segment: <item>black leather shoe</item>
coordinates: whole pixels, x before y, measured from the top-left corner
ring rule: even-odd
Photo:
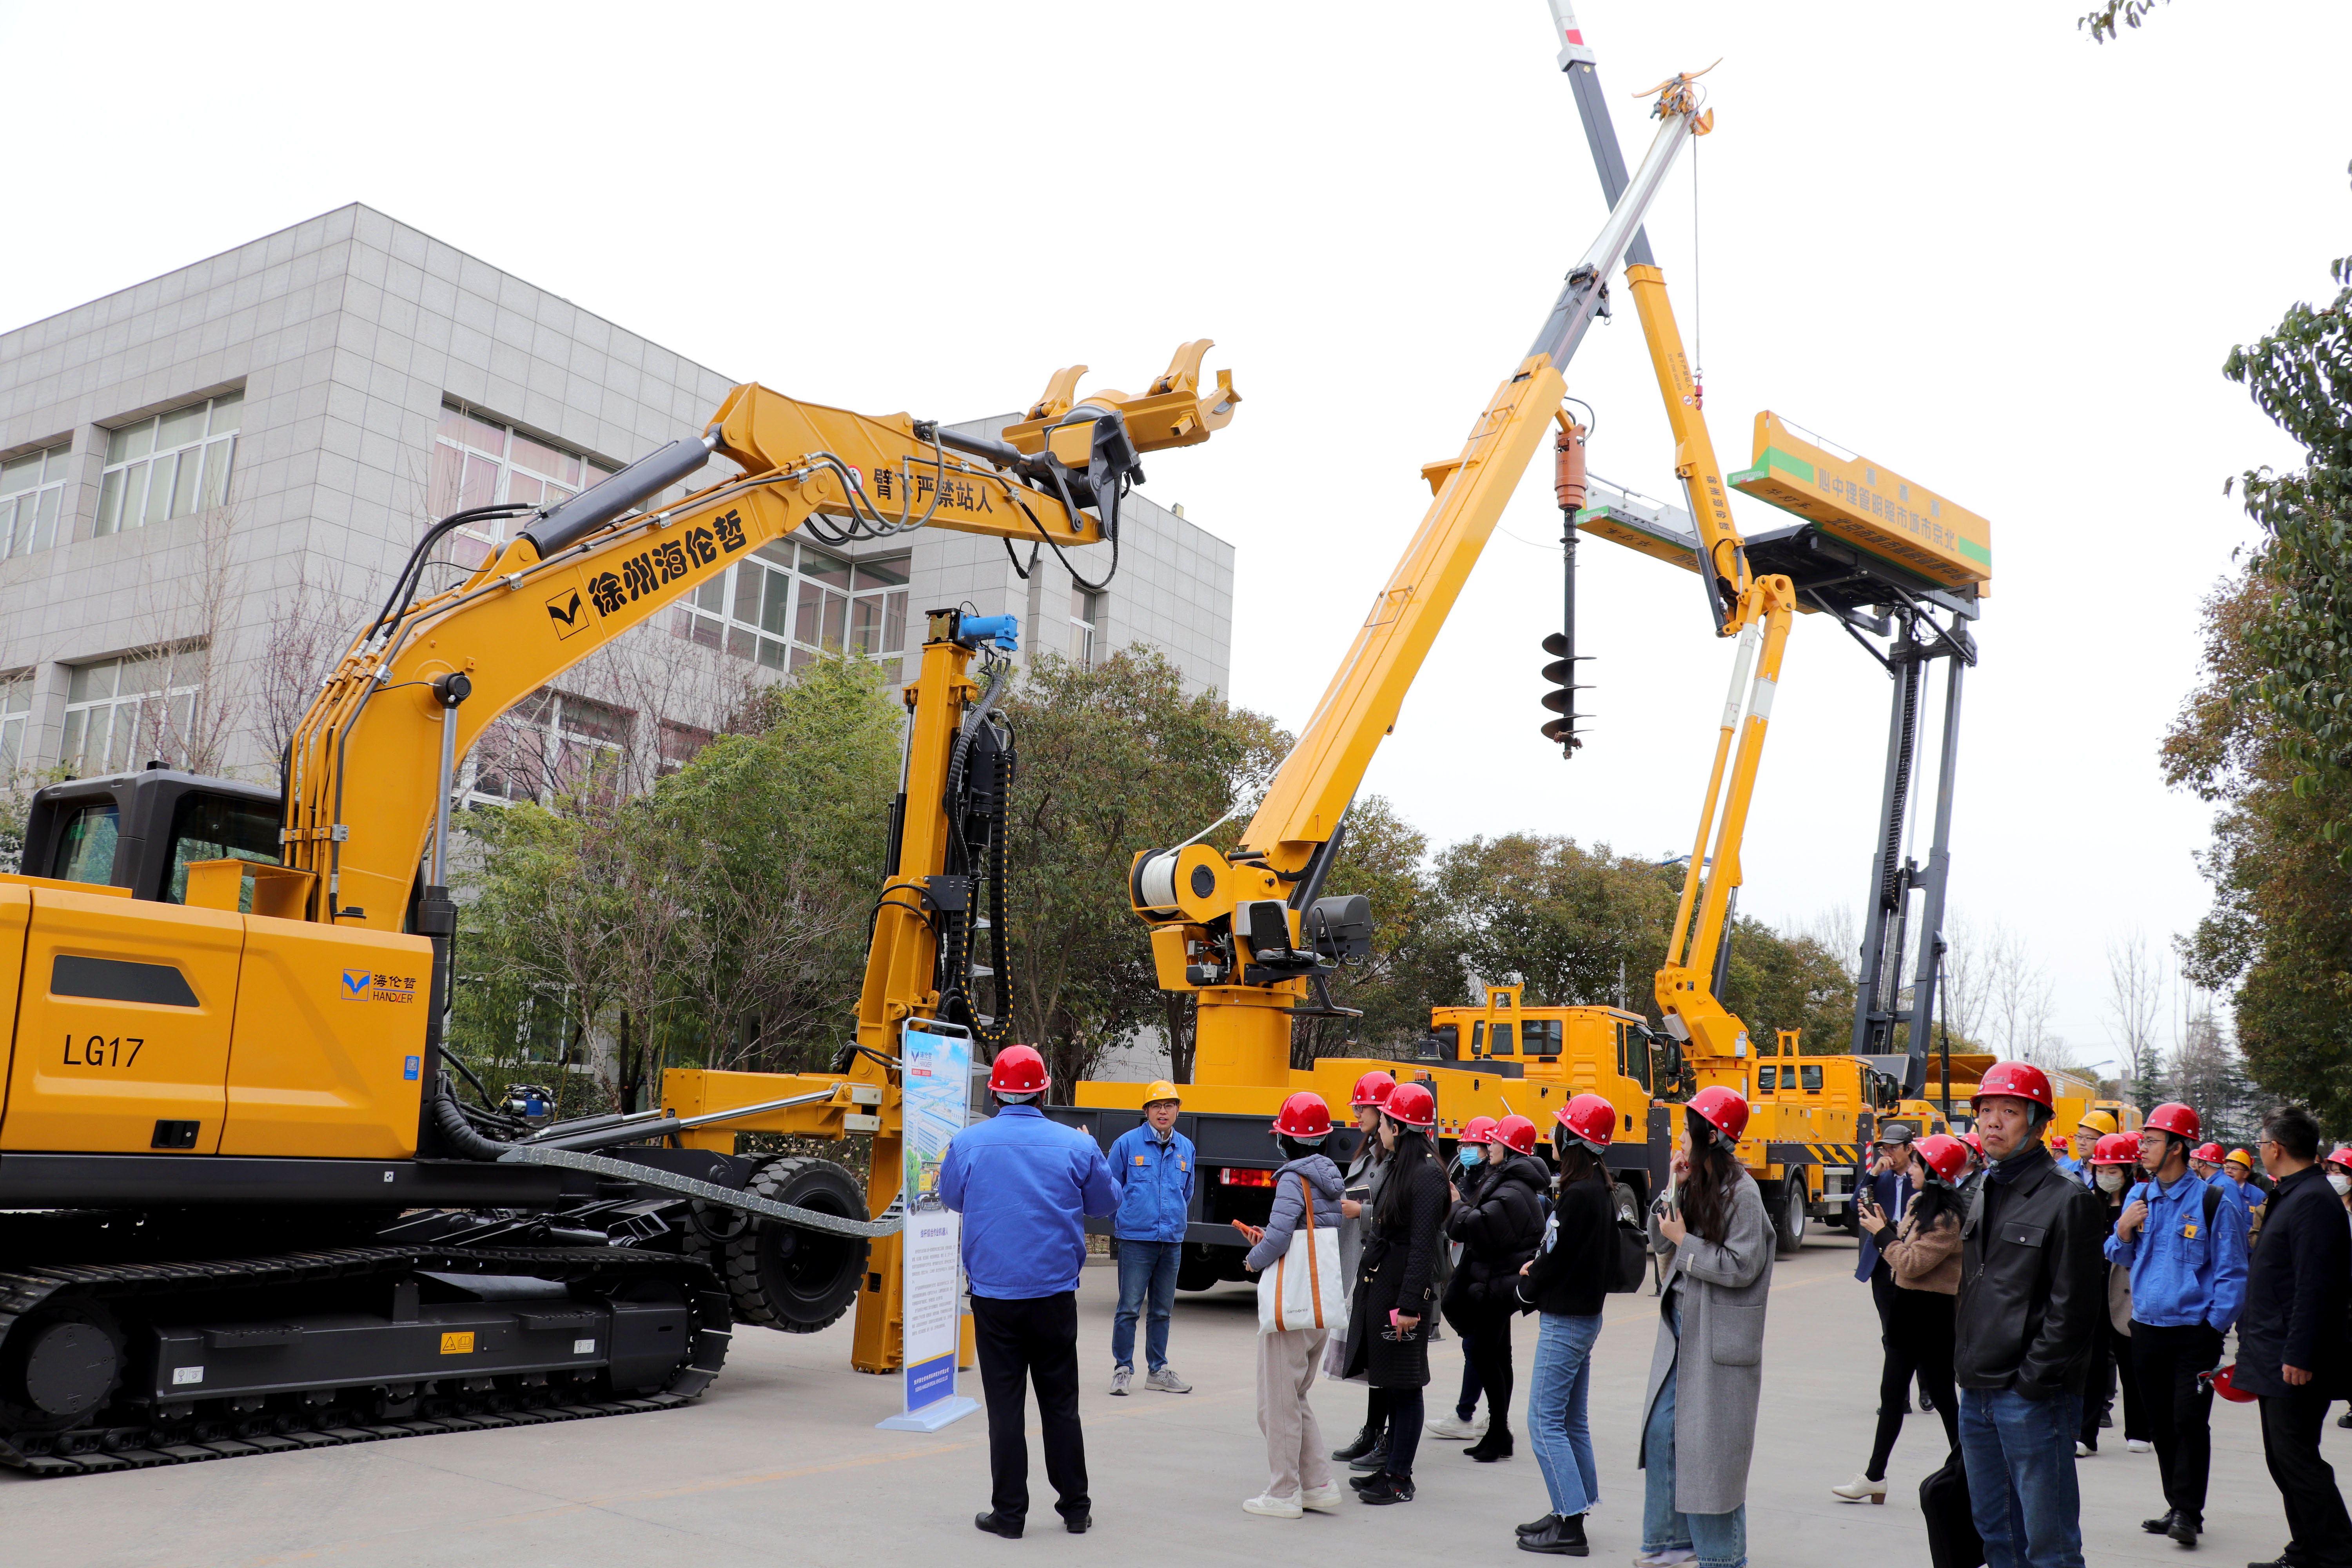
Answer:
[[[2176,1515],[2172,1524],[2166,1533],[2179,1545],[2195,1548],[2201,1528],[2201,1521],[2193,1522],[2183,1517]]]
[[[1516,1534],[1524,1537],[1538,1534],[1547,1531],[1552,1527],[1559,1516],[1548,1513],[1537,1521],[1515,1526]]]
[[[1349,1462],[1349,1468],[1356,1471],[1377,1474],[1384,1470],[1387,1456],[1387,1446],[1382,1443]]]
[[[1383,1475],[1374,1478],[1374,1486],[1359,1489],[1360,1500],[1369,1505],[1383,1505],[1411,1501],[1416,1495],[1412,1479]]]
[[[1019,1518],[1008,1518],[992,1510],[977,1514],[974,1521],[978,1530],[1011,1540],[1021,1539],[1025,1522]]]
[[[1351,1462],[1370,1453],[1381,1445],[1381,1435],[1369,1425],[1360,1429],[1353,1440],[1345,1447],[1331,1451],[1330,1459],[1340,1462]]]
[[[1067,1533],[1074,1534],[1085,1533],[1091,1528],[1091,1517],[1090,1510],[1063,1516]]]
[[[2248,1568],[2295,1568],[2284,1556],[2274,1559],[2248,1563]]]
[[[1517,1543],[1520,1550],[1536,1552],[1582,1557],[1589,1554],[1590,1548],[1585,1536],[1583,1516],[1554,1516],[1549,1529],[1533,1535],[1521,1536]]]
[[[2100,1429],[2112,1429],[2114,1423],[2112,1411],[2102,1415],[2098,1424]]]
[[[1935,1407],[1931,1398],[1923,1388],[1917,1394],[1917,1405],[1920,1413],[1933,1413]]]
[[[2163,1516],[2154,1519],[2143,1520],[2141,1527],[2144,1531],[2153,1534],[2168,1534],[2178,1516],[2177,1511],[2168,1510]]]
[[[1510,1458],[1515,1451],[1512,1435],[1507,1430],[1500,1433],[1499,1439],[1491,1429],[1489,1434],[1477,1444],[1461,1450],[1465,1455],[1476,1462],[1486,1463]]]
[[[1349,1485],[1360,1493],[1378,1485],[1385,1479],[1384,1472],[1375,1471],[1368,1474],[1350,1476]]]

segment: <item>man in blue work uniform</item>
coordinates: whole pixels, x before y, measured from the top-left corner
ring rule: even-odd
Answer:
[[[2185,1104],[2166,1103],[2150,1113],[2141,1133],[2141,1165],[2151,1177],[2135,1187],[2104,1248],[2109,1260],[2130,1270],[2132,1291],[2131,1354],[2158,1453],[2168,1510],[2162,1517],[2143,1521],[2143,1529],[2193,1547],[2201,1530],[2210,1469],[2211,1389],[2197,1377],[2219,1364],[2226,1335],[2242,1306],[2247,1277],[2245,1211],[2234,1197],[2198,1175],[2188,1163],[2200,1130],[2198,1114]]]
[[[1079,1421],[1076,1293],[1086,1256],[1084,1215],[1108,1216],[1118,1197],[1099,1148],[1090,1136],[1045,1119],[1036,1104],[1048,1086],[1045,1061],[1032,1047],[1013,1044],[997,1053],[989,1079],[998,1112],[954,1135],[940,1172],[939,1191],[945,1206],[964,1215],[961,1252],[970,1288],[979,1362],[988,1412],[992,1485],[992,1510],[975,1517],[977,1528],[1012,1540],[1022,1535],[1029,1501],[1024,1382],[1034,1382],[1048,1475],[1067,1531],[1082,1534],[1092,1523],[1083,1436]]]
[[[1159,1079],[1146,1088],[1145,1122],[1118,1137],[1109,1150],[1108,1163],[1121,1197],[1112,1233],[1118,1256],[1118,1296],[1112,1337],[1115,1370],[1109,1393],[1124,1396],[1130,1392],[1137,1318],[1148,1311],[1146,1338],[1147,1389],[1188,1394],[1192,1387],[1168,1366],[1167,1354],[1172,1306],[1195,1178],[1196,1163],[1192,1142],[1174,1128],[1181,1104],[1174,1083]]]

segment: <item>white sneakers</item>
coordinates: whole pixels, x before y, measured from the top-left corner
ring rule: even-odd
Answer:
[[[2144,1439],[2129,1439],[2126,1443],[2126,1451],[2133,1453],[2147,1453],[2153,1451],[2153,1446],[2150,1441]]]
[[[1431,1423],[1426,1427],[1427,1434],[1435,1438],[1452,1440],[1475,1440],[1484,1436],[1487,1424],[1484,1419],[1477,1417],[1465,1421],[1450,1413],[1438,1420]]]
[[[1192,1385],[1176,1374],[1171,1367],[1165,1367],[1148,1373],[1145,1382],[1148,1390],[1178,1394],[1191,1393]]]
[[[1853,1479],[1843,1485],[1830,1488],[1833,1495],[1847,1502],[1861,1502],[1866,1499],[1874,1504],[1883,1504],[1885,1500],[1887,1489],[1885,1479],[1873,1480],[1858,1473]]]
[[[1294,1519],[1301,1518],[1304,1511],[1338,1512],[1341,1495],[1339,1485],[1334,1480],[1316,1488],[1308,1488],[1297,1494],[1279,1497],[1265,1493],[1244,1500],[1242,1506],[1249,1513],[1266,1517]]]
[[[1132,1368],[1121,1366],[1116,1369],[1108,1393],[1113,1395],[1124,1396],[1129,1394],[1133,1376]]]
[[[2074,1450],[2075,1457],[2079,1459],[2095,1456],[2095,1450],[2078,1438],[2075,1444]]]

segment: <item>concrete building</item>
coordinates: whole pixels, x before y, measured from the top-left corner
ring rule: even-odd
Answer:
[[[0,781],[141,767],[152,756],[234,776],[271,777],[285,734],[350,637],[381,600],[426,522],[465,505],[553,500],[707,421],[734,381],[356,203],[0,336]],[[509,718],[504,752],[469,763],[467,784],[478,800],[541,792],[568,752],[605,746],[674,763],[731,684],[782,676],[830,645],[910,675],[924,608],[969,602],[983,614],[1021,614],[1024,660],[1041,648],[1092,658],[1134,643],[1164,652],[1195,689],[1227,684],[1234,549],[1182,518],[1136,496],[1126,512],[1119,575],[1101,595],[1081,593],[1049,552],[1024,582],[999,541],[936,531],[843,551],[781,542],[631,637],[602,670],[570,673]],[[457,578],[502,541],[499,529],[453,535],[428,589]],[[1108,565],[1099,546],[1073,557],[1094,578]]]

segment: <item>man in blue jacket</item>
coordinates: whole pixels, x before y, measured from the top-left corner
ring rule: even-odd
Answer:
[[[1023,1534],[1029,1500],[1024,1383],[1034,1381],[1048,1475],[1067,1531],[1083,1534],[1091,1525],[1090,1501],[1078,1405],[1076,1293],[1086,1256],[1084,1216],[1108,1216],[1118,1197],[1101,1152],[1091,1136],[1045,1119],[1036,1104],[1048,1087],[1045,1061],[1032,1047],[1012,1044],[997,1053],[989,1082],[999,1106],[996,1114],[955,1134],[938,1177],[941,1202],[964,1216],[961,1252],[971,1291],[977,1351],[989,1418],[992,1489],[991,1510],[976,1516],[978,1529],[1013,1540]]]
[[[1174,1294],[1195,1180],[1196,1163],[1192,1142],[1174,1128],[1181,1104],[1174,1083],[1159,1079],[1146,1088],[1145,1121],[1115,1140],[1108,1156],[1113,1181],[1120,1187],[1120,1200],[1113,1232],[1118,1258],[1119,1294],[1111,1341],[1115,1367],[1110,1394],[1123,1396],[1129,1393],[1137,1319],[1147,1311],[1147,1389],[1186,1394],[1192,1387],[1167,1365],[1167,1352]]]
[[[2219,1364],[2225,1338],[2243,1303],[2247,1276],[2245,1212],[2236,1200],[2190,1170],[2188,1160],[2200,1132],[2197,1111],[2184,1104],[2167,1103],[2151,1111],[2141,1132],[2141,1165],[2151,1176],[2134,1188],[2104,1248],[2108,1260],[2129,1269],[2132,1293],[2131,1354],[2157,1448],[2168,1511],[2142,1527],[2193,1548],[2200,1532],[2210,1470],[2211,1389],[2198,1377]]]

